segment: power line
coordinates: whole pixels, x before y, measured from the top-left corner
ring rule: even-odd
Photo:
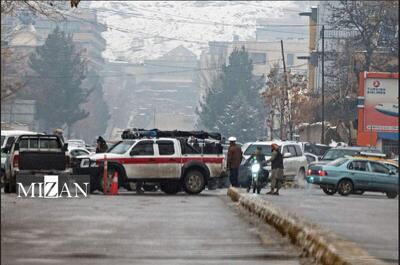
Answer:
[[[225,68],[231,68],[247,66],[254,65],[254,63],[249,63],[251,64],[228,65],[228,66],[225,65],[214,67],[194,68],[186,70],[168,71],[157,72],[149,73],[143,73],[131,74],[127,73],[112,75],[102,75],[98,74],[94,75],[86,75],[85,78],[88,77],[113,77],[134,76],[132,77],[141,76],[147,76],[167,74],[180,73],[187,73],[201,71],[216,70],[220,69],[221,70]],[[33,76],[27,75],[26,78],[41,79],[56,79],[60,78],[62,79],[69,78],[73,77],[71,75],[48,76],[47,77]],[[302,63],[304,64],[294,65],[289,68],[294,69],[300,69],[299,67],[306,65],[308,64],[306,63]],[[6,74],[3,76],[8,77],[21,77],[21,75],[16,75]],[[272,67],[271,65],[268,66]],[[275,66],[274,69],[276,69]],[[277,68],[280,69],[282,68]]]

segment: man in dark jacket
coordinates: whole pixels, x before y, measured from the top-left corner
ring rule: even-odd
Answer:
[[[100,136],[99,136],[97,140],[96,153],[105,153],[108,149],[108,147],[105,140]]]
[[[236,144],[236,137],[229,137],[230,146],[229,147],[227,157],[227,167],[229,171],[229,176],[231,184],[234,187],[239,187],[238,183],[239,167],[241,163],[243,157],[242,152],[240,146]]]
[[[271,158],[266,161],[267,162],[271,162],[271,178],[270,176],[271,184],[271,189],[267,194],[279,195],[279,189],[281,188],[283,180],[283,156],[280,151],[280,147],[276,144],[274,142],[271,146],[272,151]]]

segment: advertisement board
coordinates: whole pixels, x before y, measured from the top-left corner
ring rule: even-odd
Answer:
[[[364,132],[398,132],[399,128],[399,121],[398,123],[399,114],[398,99],[399,93],[398,78],[382,78],[372,77],[368,76],[364,80],[365,95],[364,108]]]

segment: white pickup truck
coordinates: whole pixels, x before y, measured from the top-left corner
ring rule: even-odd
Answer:
[[[214,143],[206,144],[198,147],[190,145],[187,141],[187,138],[174,138],[163,137],[157,138],[126,139],[117,143],[105,153],[93,155],[81,161],[81,168],[90,167],[102,166],[106,155],[108,166],[108,174],[110,179],[117,170],[119,177],[119,186],[129,187],[129,183],[141,181],[146,183],[156,183],[160,185],[161,190],[168,194],[174,194],[178,192],[182,189],[189,194],[197,194],[201,192],[213,178],[219,178],[224,169],[223,164],[224,158],[221,145]],[[101,190],[103,183],[101,176],[98,183]]]

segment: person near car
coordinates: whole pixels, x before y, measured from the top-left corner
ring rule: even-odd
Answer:
[[[65,142],[65,140],[63,134],[63,130],[59,128],[53,130],[53,134],[58,136],[64,144]]]
[[[271,162],[271,178],[270,176],[271,184],[271,189],[267,194],[279,195],[279,189],[281,188],[283,180],[283,156],[280,151],[280,147],[276,144],[274,142],[271,146],[272,152],[270,159],[266,160],[266,162]]]
[[[227,155],[227,167],[229,171],[229,176],[231,184],[234,187],[239,187],[238,183],[239,167],[241,163],[243,156],[240,146],[236,144],[237,138],[232,136],[232,137],[227,138],[230,143],[230,144]]]
[[[96,153],[105,153],[108,149],[108,147],[105,140],[100,136],[99,136],[96,142],[97,142],[96,151]]]

